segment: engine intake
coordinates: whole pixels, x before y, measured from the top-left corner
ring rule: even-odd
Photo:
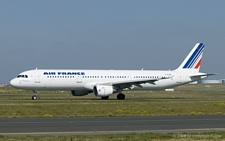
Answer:
[[[111,86],[97,85],[96,87],[95,85],[93,89],[95,96],[108,96],[112,94],[113,94],[113,87]]]

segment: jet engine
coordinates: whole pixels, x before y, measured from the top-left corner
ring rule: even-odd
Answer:
[[[111,86],[100,85],[96,85],[96,87],[95,85],[93,89],[95,96],[102,96],[100,97],[108,96],[112,94],[113,94],[113,87]]]
[[[71,94],[74,96],[83,96],[89,94],[87,93],[91,93],[91,91],[87,90],[71,90]]]

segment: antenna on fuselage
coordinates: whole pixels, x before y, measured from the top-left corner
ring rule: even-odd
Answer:
[[[37,66],[35,70],[38,70],[38,68]]]

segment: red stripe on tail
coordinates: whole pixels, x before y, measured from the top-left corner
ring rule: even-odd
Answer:
[[[201,64],[202,58],[201,58],[195,67],[195,69],[199,68]]]

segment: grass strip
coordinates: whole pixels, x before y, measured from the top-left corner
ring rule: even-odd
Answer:
[[[150,133],[140,134],[120,134],[100,135],[84,135],[64,136],[22,136],[16,137],[4,136],[0,136],[0,141],[10,141],[14,140],[19,141],[57,141],[61,140],[66,141],[112,141],[128,141],[126,140],[133,141],[143,141],[156,140],[154,141],[163,140],[170,140],[174,141],[178,140],[186,140],[190,141],[195,140],[224,140],[225,138],[225,132],[219,132],[217,133],[187,133],[169,134],[171,133],[165,134]]]
[[[53,118],[64,117],[98,117],[121,116],[151,116],[174,115],[221,115],[225,113],[225,102],[217,101],[172,101],[174,100],[166,101],[154,101],[156,100],[150,101],[140,100],[136,101],[131,100],[127,101],[118,101],[110,100],[112,101],[94,100],[80,100],[78,101],[74,100],[66,101],[32,101],[12,102],[14,101],[6,102],[0,102],[0,118],[34,118],[32,117],[39,118],[50,118],[55,117]]]

